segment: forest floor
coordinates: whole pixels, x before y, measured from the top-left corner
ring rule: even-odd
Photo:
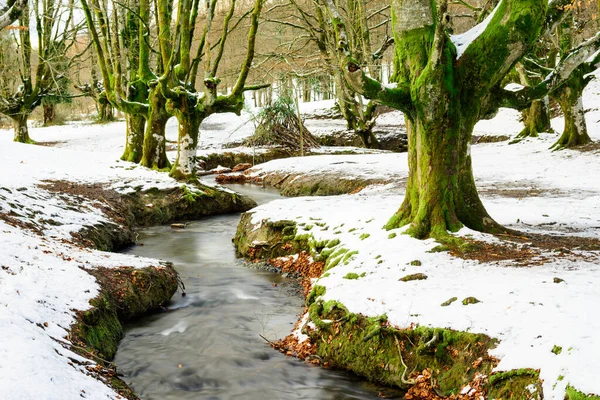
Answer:
[[[285,198],[253,209],[252,222],[258,226],[266,221],[292,220],[298,227],[297,234],[308,234],[318,241],[340,240],[338,246],[358,252],[314,282],[326,288],[323,299],[339,301],[352,312],[370,316],[387,315],[389,323],[400,328],[418,325],[484,333],[501,341],[490,354],[500,360],[497,371],[525,368],[540,369],[545,399],[562,399],[568,384],[585,393],[600,393],[600,365],[593,355],[600,354],[600,341],[596,339],[600,324],[596,311],[600,303],[600,248],[600,149],[552,151],[548,149],[559,136],[550,133],[512,145],[505,142],[476,144],[472,148],[474,176],[485,206],[499,223],[524,233],[522,238],[505,239],[464,229],[457,234],[478,244],[479,251],[466,254],[432,251],[439,244],[431,240],[418,241],[402,234],[402,229],[386,231],[381,228],[402,202],[407,172],[406,154],[324,155],[274,161],[253,167],[247,174],[264,179],[276,174],[291,182],[303,178],[361,181],[354,193],[335,196]],[[76,315],[75,310],[86,310],[99,289],[93,277],[80,268],[160,265],[159,261],[91,250],[74,243],[72,233],[109,220],[94,202],[71,194],[55,195],[42,186],[47,180],[100,185],[123,193],[138,188],[166,188],[179,186],[165,175],[118,161],[124,144],[124,122],[99,125],[77,122],[66,126],[30,129],[32,138],[47,147],[13,144],[11,131],[0,131],[2,162],[0,169],[0,310],[0,330],[4,335],[0,348],[0,392],[8,398],[38,398],[42,392],[47,398],[118,398],[118,394],[87,374],[94,363],[65,348],[65,336]],[[238,117],[229,114],[212,116],[202,127],[199,151],[221,151],[251,134],[254,128],[249,113]],[[480,122],[475,130],[477,136],[515,136],[522,128],[518,113],[503,109],[494,120]],[[600,86],[595,81],[585,92],[588,126],[593,140],[600,141]],[[343,131],[343,122],[320,117],[311,119],[306,125]],[[386,124],[401,129],[402,116],[394,112],[385,115]],[[167,137],[173,144],[177,134],[174,120],[169,121]],[[406,281],[398,280],[412,274],[425,274],[427,279]],[[473,296],[481,302],[463,306],[462,300]],[[443,308],[440,304],[455,296],[459,300]],[[313,112],[331,102],[306,106]],[[556,117],[552,125],[561,132],[562,120]]]

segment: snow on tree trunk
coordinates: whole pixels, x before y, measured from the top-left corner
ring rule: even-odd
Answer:
[[[167,121],[170,117],[166,110],[166,100],[162,93],[161,86],[156,84],[150,88],[149,101],[149,108],[146,129],[144,135],[142,158],[140,164],[146,167],[160,170],[171,166],[166,154],[166,141],[165,134]]]
[[[575,74],[567,83],[556,91],[553,96],[560,106],[564,116],[564,127],[563,132],[559,139],[552,147],[554,149],[568,148],[586,144],[592,142],[588,134],[582,98],[582,95],[586,82],[582,76]]]
[[[28,118],[28,114],[18,114],[10,117],[13,121],[14,137],[14,142],[27,143],[33,143],[29,135],[28,130],[27,122]]]
[[[591,139],[588,134],[583,104],[581,95],[575,101],[567,95],[564,97],[557,97],[557,100],[564,114],[564,129],[562,134],[558,141],[553,146],[555,149],[572,147],[586,144],[591,142]]]
[[[193,180],[196,176],[196,150],[198,142],[200,126],[206,115],[193,107],[185,101],[181,101],[180,106],[172,110],[177,119],[179,124],[178,133],[178,143],[177,158],[171,169],[170,176],[179,180]]]
[[[121,159],[130,162],[138,163],[142,160],[144,135],[146,121],[144,117],[140,115],[130,114],[126,114],[126,140],[125,149]]]

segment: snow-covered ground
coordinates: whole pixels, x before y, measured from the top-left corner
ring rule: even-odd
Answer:
[[[71,243],[71,233],[95,224],[108,221],[93,203],[67,194],[52,194],[38,185],[47,180],[62,180],[82,184],[101,183],[104,188],[126,191],[136,188],[167,188],[179,186],[166,175],[118,161],[118,154],[83,151],[83,143],[73,139],[74,150],[19,144],[6,139],[11,134],[2,132],[0,159],[0,213],[11,216],[6,220],[0,217],[0,330],[2,337],[0,344],[0,397],[4,399],[73,399],[77,398],[118,399],[119,395],[88,374],[85,368],[96,364],[70,351],[65,337],[71,324],[75,322],[75,310],[88,310],[90,300],[97,296],[99,288],[94,278],[81,268],[134,266],[139,268],[160,265],[160,261],[86,249]],[[18,226],[20,221],[30,223],[32,231]]]
[[[327,287],[326,298],[341,300],[351,311],[373,316],[386,312],[391,322],[401,327],[413,323],[483,332],[502,340],[493,354],[501,359],[500,370],[522,367],[541,368],[546,399],[562,399],[567,382],[585,392],[600,392],[598,383],[600,343],[596,338],[600,323],[594,312],[600,304],[600,262],[597,254],[589,252],[586,259],[554,259],[546,264],[523,269],[507,262],[484,264],[453,258],[444,253],[428,253],[435,243],[414,240],[402,234],[392,238],[380,228],[401,203],[403,192],[397,185],[371,187],[355,195],[280,200],[255,209],[254,220],[285,218],[314,225],[309,218],[321,218],[331,229],[314,226],[310,232],[319,240],[337,235],[343,246],[360,252],[346,265],[339,265],[318,283]],[[0,397],[9,399],[48,398],[117,398],[116,393],[85,373],[84,367],[69,362],[69,358],[90,363],[60,345],[74,319],[74,309],[84,310],[99,291],[94,279],[80,268],[157,265],[158,261],[86,250],[63,241],[71,239],[70,233],[106,219],[91,202],[68,195],[55,196],[37,185],[46,180],[63,180],[79,183],[100,183],[116,190],[130,190],[134,187],[171,187],[176,184],[164,174],[118,161],[124,145],[124,122],[95,125],[80,122],[58,127],[30,129],[32,138],[40,142],[56,142],[53,148],[12,143],[12,131],[0,131],[0,211],[34,224],[42,236],[0,220],[0,327]],[[474,171],[485,205],[498,222],[522,230],[596,237],[600,236],[600,155],[596,152],[582,153],[568,150],[552,153],[548,149],[557,137],[556,133],[509,146],[505,143],[476,145],[472,148]],[[401,182],[407,175],[406,154],[316,156],[270,162],[255,171],[289,171],[314,174],[341,172],[349,176],[379,176],[392,182]],[[224,143],[238,141],[250,135],[254,127],[248,112],[239,117],[232,114],[213,115],[202,126],[199,149],[220,149]],[[495,119],[478,123],[476,133],[515,136],[522,128],[517,113],[503,109]],[[600,85],[594,81],[585,92],[588,126],[593,140],[600,140]],[[443,308],[439,304],[453,296],[460,298],[476,296],[482,303],[464,306],[458,302]],[[427,273],[429,280],[400,282],[396,279],[414,272]],[[392,125],[403,118],[397,112],[382,115],[380,123]],[[176,121],[172,118],[167,127],[167,140],[176,141]],[[329,102],[302,105],[305,112],[315,114]],[[349,272],[367,273],[358,280],[342,279]],[[492,239],[464,229],[461,233],[482,240]],[[508,190],[518,190],[535,196],[512,197]],[[558,356],[551,352],[554,344],[564,349]],[[552,122],[558,132],[563,128],[560,118]],[[418,267],[409,264],[416,258],[423,264]],[[564,279],[564,283],[553,284],[553,277]]]
[[[545,399],[563,400],[568,383],[584,393],[600,393],[598,354],[600,350],[597,334],[600,324],[595,311],[600,305],[600,251],[575,251],[572,257],[558,257],[555,251],[541,252],[547,260],[541,265],[523,266],[513,260],[483,263],[453,257],[446,253],[428,252],[438,244],[430,240],[420,241],[401,234],[402,228],[387,232],[381,228],[402,203],[404,192],[398,185],[408,176],[406,154],[387,154],[375,156],[317,156],[301,159],[276,160],[253,168],[251,174],[330,175],[361,178],[366,176],[387,177],[388,186],[372,186],[355,195],[285,199],[263,205],[254,210],[252,222],[258,224],[266,220],[292,220],[298,222],[298,234],[312,234],[317,241],[339,239],[339,247],[359,252],[346,264],[339,264],[317,281],[327,289],[323,299],[340,301],[352,312],[372,316],[387,314],[389,322],[402,328],[415,324],[484,333],[499,339],[501,343],[490,353],[501,360],[496,370],[503,371],[519,368],[540,369]],[[529,139],[513,146],[505,143],[480,144],[472,148],[474,174],[486,208],[500,224],[523,231],[600,238],[600,183],[596,177],[600,175],[600,150],[585,152],[569,150],[553,152],[549,150],[559,134],[544,134],[540,139]],[[515,136],[522,128],[517,112],[502,110],[495,119],[478,123],[476,132]],[[600,85],[595,81],[586,90],[584,99],[590,136],[596,141],[600,140]],[[497,242],[495,238],[463,228],[458,234],[482,241]],[[429,279],[408,282],[398,281],[405,275],[424,272]],[[464,306],[461,300],[473,296],[482,302]],[[562,119],[552,121],[556,131],[562,131]],[[452,297],[458,297],[457,301],[446,307],[440,305]],[[364,276],[358,279],[344,279],[349,272]],[[421,266],[411,265],[413,260],[420,260]],[[565,282],[555,283],[554,278],[560,278]],[[555,346],[563,350],[556,355]]]

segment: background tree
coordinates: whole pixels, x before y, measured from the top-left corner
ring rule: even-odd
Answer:
[[[204,10],[204,25],[202,30],[195,29],[198,16],[199,1],[181,0],[178,5],[174,32],[170,30],[170,20],[166,11],[166,1],[159,1],[159,33],[160,51],[165,68],[165,72],[159,79],[161,91],[168,100],[168,109],[178,120],[179,125],[177,158],[169,174],[177,179],[194,180],[196,168],[196,150],[201,122],[211,114],[231,112],[239,114],[244,106],[244,91],[260,89],[268,85],[245,86],[253,62],[260,15],[264,0],[255,0],[250,15],[250,23],[248,30],[245,57],[239,69],[235,83],[230,92],[226,94],[219,94],[218,89],[221,80],[218,76],[220,63],[223,58],[227,39],[230,32],[229,25],[235,11],[236,1],[232,0],[229,4],[229,9],[221,25],[213,25],[217,0],[208,1]],[[200,31],[199,40],[196,56],[192,58],[192,44],[195,31]],[[203,65],[202,93],[196,90],[201,61]],[[216,34],[218,39],[212,41]]]
[[[591,139],[588,134],[583,103],[583,90],[594,78],[590,74],[600,67],[600,54],[594,58],[579,65],[573,72],[567,82],[554,91],[552,96],[560,106],[564,117],[564,126],[562,134],[552,148],[557,149],[568,148],[589,143]],[[567,8],[568,12],[556,29],[556,36],[558,40],[557,48],[559,57],[564,58],[568,57],[581,41],[585,34],[592,25],[596,25],[592,17],[591,7],[592,3],[590,1],[571,3]]]
[[[28,118],[36,107],[40,105],[45,97],[55,95],[60,96],[61,91],[60,82],[63,78],[60,72],[53,67],[56,62],[62,63],[63,54],[58,55],[55,48],[56,43],[61,43],[67,54],[75,45],[77,31],[70,28],[73,17],[73,0],[32,0],[30,6],[25,7],[19,19],[19,26],[11,34],[14,41],[13,47],[16,51],[16,58],[8,57],[2,59],[16,61],[16,65],[0,66],[1,69],[8,73],[9,77],[3,77],[0,89],[0,112],[12,119],[15,133],[14,140],[20,142],[27,143],[32,142],[29,136],[27,125]],[[38,45],[36,50],[32,45],[32,37]],[[69,61],[75,60],[80,55],[76,54]],[[16,77],[13,69],[19,69]]]
[[[344,54],[343,68],[348,82],[358,93],[405,112],[409,137],[409,174],[404,202],[387,224],[388,229],[410,224],[409,233],[420,238],[430,236],[447,239],[447,231],[454,232],[464,225],[475,230],[494,233],[506,231],[489,216],[478,195],[473,177],[470,151],[472,132],[477,121],[495,112],[500,105],[508,105],[522,109],[556,89],[567,80],[573,71],[600,47],[600,40],[592,40],[573,50],[555,69],[553,74],[534,87],[511,91],[504,89],[502,83],[505,77],[522,57],[527,54],[540,34],[548,16],[561,6],[561,1],[554,1],[549,8],[547,0],[502,0],[482,24],[466,35],[450,37],[447,30],[450,19],[447,9],[447,1],[439,0],[434,3],[428,0],[391,0],[395,46],[395,88],[385,87],[367,75],[349,51],[345,25],[333,0],[323,0],[330,12],[332,24],[336,30],[339,46]]]
[[[43,116],[44,125],[50,125],[55,122],[56,114],[56,105],[59,104],[71,103],[73,96],[70,91],[71,81],[69,77],[69,71],[70,61],[66,53],[66,43],[59,41],[53,41],[47,53],[51,55],[47,66],[53,71],[52,74],[54,80],[54,89],[42,98]]]
[[[358,136],[365,147],[378,147],[379,145],[373,131],[377,115],[377,104],[369,101],[365,102],[344,80],[339,64],[335,32],[319,3],[296,0],[284,0],[273,5],[266,13],[265,21],[278,28],[279,40],[269,54],[275,62],[283,63],[291,70],[286,73],[300,83],[321,81],[322,92],[328,92],[328,79],[332,79],[337,107],[346,121],[347,127]],[[388,35],[390,27],[389,5],[382,1],[350,0],[339,4],[339,9],[349,26],[348,45],[362,66],[378,79],[382,79],[382,61],[385,51],[393,44],[393,39]],[[309,101],[310,90],[305,89],[302,97],[304,101]],[[282,95],[289,96],[294,94],[280,89]],[[305,88],[311,87],[305,84]]]

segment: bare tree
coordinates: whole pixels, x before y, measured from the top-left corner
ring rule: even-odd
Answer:
[[[12,45],[16,52],[14,60],[18,64],[11,67],[18,69],[18,77],[2,80],[3,84],[0,88],[0,112],[13,120],[15,136],[14,141],[26,143],[32,142],[29,136],[27,125],[28,118],[35,108],[41,104],[44,98],[51,96],[65,97],[64,89],[65,69],[80,56],[80,52],[69,59],[63,56],[76,46],[77,27],[71,30],[71,22],[73,18],[73,0],[32,0],[31,7],[25,7],[19,19],[19,25],[12,35],[14,41]],[[33,34],[37,43],[37,49],[33,49],[32,42]],[[14,77],[14,69],[9,73]]]

